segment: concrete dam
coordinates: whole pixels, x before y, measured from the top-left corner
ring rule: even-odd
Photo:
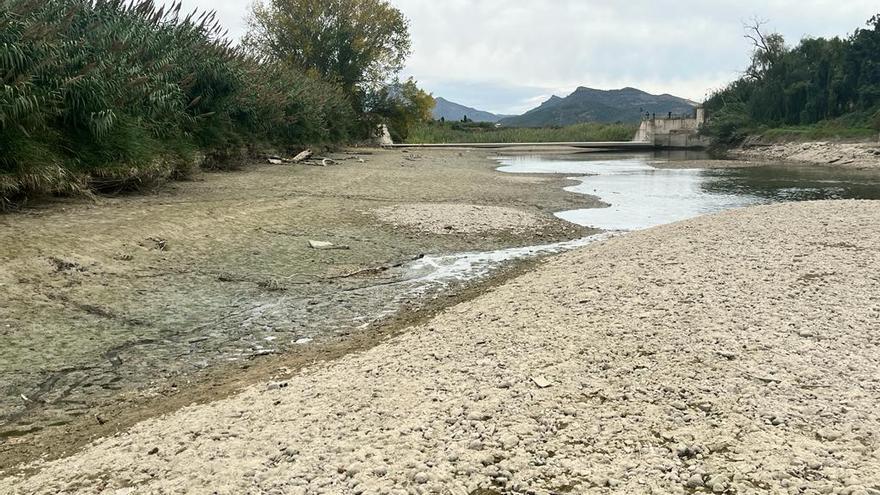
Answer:
[[[641,121],[640,126],[632,141],[606,142],[571,142],[517,143],[441,143],[419,144],[396,144],[392,142],[387,130],[382,128],[378,145],[388,148],[469,148],[518,151],[550,151],[562,149],[581,149],[615,151],[624,151],[662,149],[704,149],[708,147],[709,139],[699,135],[699,130],[706,120],[705,110],[698,106],[691,115],[677,115],[669,114],[659,117],[653,114],[646,114]]]

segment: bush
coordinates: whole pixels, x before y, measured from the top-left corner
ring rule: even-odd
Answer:
[[[212,14],[193,14],[181,19],[179,2],[159,8],[150,0],[0,0],[0,68],[4,77],[0,92],[0,209],[33,194],[128,190],[150,186],[170,177],[186,175],[199,151],[214,157],[238,156],[256,143],[268,143],[277,147],[294,147],[314,143],[336,143],[350,139],[358,124],[350,103],[339,88],[280,65],[257,62],[229,44]]]

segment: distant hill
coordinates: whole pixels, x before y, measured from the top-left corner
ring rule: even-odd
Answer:
[[[486,122],[495,123],[507,116],[493,114],[489,112],[482,111],[446,100],[445,98],[435,98],[436,104],[433,113],[434,120],[439,120],[443,118],[448,121],[460,121],[466,116],[471,120],[475,122]]]
[[[583,87],[579,87],[575,92],[564,98],[553,96],[538,107],[519,116],[505,118],[500,121],[503,125],[511,127],[533,127],[564,126],[588,122],[610,123],[621,122],[638,122],[646,111],[663,117],[670,112],[674,114],[691,113],[697,104],[692,101],[666,94],[657,96],[634,88],[625,88],[617,90],[600,90]]]

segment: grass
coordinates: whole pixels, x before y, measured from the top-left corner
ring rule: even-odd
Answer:
[[[571,142],[630,141],[635,136],[638,126],[634,124],[610,124],[588,123],[558,128],[496,128],[494,124],[474,123],[443,123],[435,122],[418,126],[411,130],[407,140],[411,144],[474,143],[533,143]]]
[[[832,123],[820,123],[815,125],[797,126],[789,126],[765,129],[758,129],[754,134],[758,136],[763,140],[775,142],[792,142],[826,140],[860,140],[877,139],[879,131],[869,127],[851,127],[836,125]]]

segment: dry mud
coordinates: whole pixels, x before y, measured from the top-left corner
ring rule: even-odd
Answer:
[[[146,421],[127,432],[103,439],[69,458],[32,466],[29,474],[0,481],[3,493],[271,493],[284,494],[697,493],[880,494],[880,305],[880,202],[842,201],[777,205],[738,210],[634,233],[555,257],[540,267],[473,300],[453,306],[429,322],[369,350],[308,368],[292,378],[261,383],[233,397]]]

